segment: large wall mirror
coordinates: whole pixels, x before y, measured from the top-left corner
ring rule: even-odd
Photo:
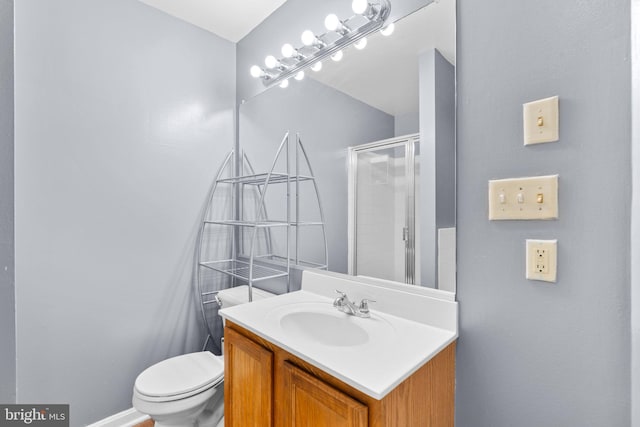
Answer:
[[[377,33],[368,37],[366,49],[359,50],[352,46],[345,50],[341,61],[324,60],[321,71],[306,70],[303,81],[292,80],[286,90],[279,87],[257,90],[257,82],[239,83],[242,98],[238,116],[239,149],[245,152],[255,170],[269,170],[285,130],[299,134],[316,177],[326,225],[328,249],[328,270],[373,277],[394,282],[404,282],[455,293],[455,0],[441,0],[406,11],[408,2],[392,1],[392,9],[400,3],[407,13],[393,16],[396,30],[390,37]],[[323,250],[319,236],[300,231],[295,243],[295,250],[313,255],[314,250]],[[258,55],[255,45],[247,48],[242,41],[238,47],[239,74],[251,55]],[[270,19],[283,21],[282,15],[276,13],[261,25],[275,30],[280,25]],[[313,202],[305,200],[304,188],[296,203],[303,208]],[[279,37],[272,37],[272,52],[280,49]],[[253,59],[256,63],[271,52],[266,51]],[[283,208],[267,205],[269,211]],[[343,0],[349,8],[351,0]]]

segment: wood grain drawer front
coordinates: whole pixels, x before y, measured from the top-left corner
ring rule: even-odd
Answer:
[[[285,362],[283,369],[283,396],[284,418],[281,426],[286,427],[366,427],[368,423],[368,408],[344,393],[332,387],[315,377],[298,368],[289,362]]]
[[[273,423],[273,353],[269,350],[231,329],[227,328],[225,332],[225,382],[224,387],[225,397],[225,427],[271,427]]]

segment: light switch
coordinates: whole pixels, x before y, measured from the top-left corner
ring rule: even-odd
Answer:
[[[559,141],[559,108],[558,106],[559,100],[558,96],[548,98],[523,104],[524,143],[526,147],[527,145]]]
[[[557,272],[557,240],[538,240],[526,239],[526,278],[529,280],[534,280],[552,282],[556,282]]]
[[[558,175],[545,176],[495,180],[489,181],[489,220],[531,220],[558,219]]]

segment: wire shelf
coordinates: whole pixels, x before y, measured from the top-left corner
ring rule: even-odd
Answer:
[[[229,275],[236,278],[246,281],[251,281],[253,282],[287,276],[287,272],[275,268],[253,263],[252,277],[249,277],[251,263],[237,260],[225,260],[223,261],[217,261],[201,262],[200,266]]]
[[[292,266],[293,266],[322,269],[327,269],[328,265],[326,264],[303,260],[297,259],[299,260],[290,260]],[[278,260],[284,263],[288,262],[287,261],[286,257],[281,256],[272,254],[268,256],[273,260]]]
[[[262,173],[260,174],[248,175],[244,176],[225,178],[221,178],[216,181],[219,183],[234,183],[250,185],[261,185],[277,183],[285,183],[289,182],[291,183],[314,180],[314,176],[298,175],[292,175],[280,173]]]
[[[247,220],[243,221],[237,220],[208,220],[203,222],[207,223],[205,224],[234,226],[251,227],[263,228],[266,227],[283,227],[290,226],[294,227],[313,226],[320,226],[325,224],[319,221],[311,221],[291,222],[270,220],[264,221],[251,221]]]

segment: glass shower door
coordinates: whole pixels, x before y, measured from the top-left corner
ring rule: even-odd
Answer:
[[[351,274],[378,278],[411,284],[415,283],[415,154],[417,143],[417,137],[404,137],[351,148],[350,159],[350,243],[349,247],[350,257],[349,269]]]

